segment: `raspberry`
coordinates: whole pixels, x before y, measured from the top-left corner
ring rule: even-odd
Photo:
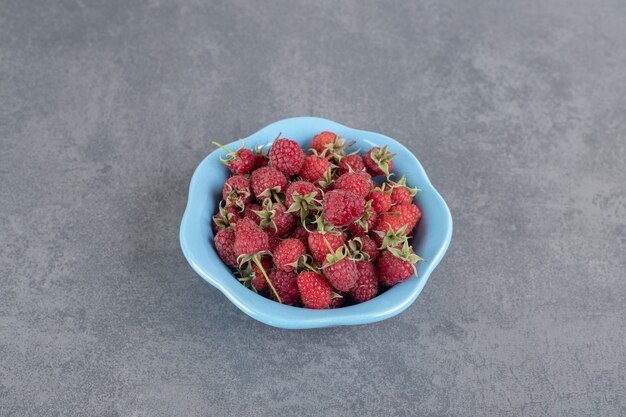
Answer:
[[[357,154],[350,154],[341,159],[339,163],[338,170],[341,175],[345,174],[349,172],[357,172],[364,171],[366,169],[361,156]]]
[[[368,201],[372,201],[372,208],[378,213],[383,213],[388,211],[392,205],[392,201],[390,195],[386,192],[382,190],[378,189],[373,189],[366,198]]]
[[[378,292],[378,280],[376,274],[375,267],[370,262],[364,261],[356,262],[356,267],[359,274],[354,287],[350,290],[350,294],[355,301],[361,303],[369,300],[375,297]]]
[[[365,172],[354,172],[341,175],[335,182],[334,185],[334,190],[343,190],[350,191],[363,197],[367,197],[373,187],[373,183],[370,175]]]
[[[253,276],[251,280],[251,286],[254,287],[257,292],[263,292],[269,288],[268,282],[260,269],[257,265],[253,263],[251,267]],[[261,258],[261,263],[266,273],[270,274],[272,266],[271,261],[265,257]]]
[[[291,176],[297,174],[301,169],[305,156],[303,151],[300,147],[298,143],[290,139],[282,138],[284,139],[277,139],[272,145],[269,151],[270,165],[280,171],[287,176]]]
[[[423,259],[414,254],[412,247],[405,241],[403,245],[395,247],[391,247],[383,251],[379,257],[377,263],[377,267],[378,277],[381,283],[386,286],[391,286],[406,280],[415,273],[415,264],[419,261]]]
[[[373,177],[381,175],[388,177],[393,167],[393,162],[392,160],[395,154],[389,153],[386,146],[381,148],[377,147],[371,148],[363,157],[363,162],[367,170]]]
[[[234,268],[238,267],[236,251],[234,247],[235,241],[235,232],[232,228],[228,228],[220,231],[215,235],[214,241],[216,250],[220,258],[227,265]]]
[[[233,228],[236,223],[241,219],[241,215],[235,206],[225,206],[226,202],[223,200],[220,204],[219,212],[213,217],[213,221],[212,226],[214,233],[227,228]]]
[[[365,212],[365,202],[364,198],[352,192],[343,190],[334,190],[324,194],[323,205],[323,214],[328,223],[335,226],[346,226],[352,222],[362,217]]]
[[[234,175],[241,175],[248,174],[254,169],[255,157],[252,151],[244,148],[243,147],[235,152],[233,152],[224,146],[216,142],[212,142],[214,144],[227,152],[227,158],[219,158],[229,169]]]
[[[293,216],[302,219],[306,218],[310,211],[316,210],[318,205],[316,200],[320,197],[320,191],[318,187],[312,183],[305,181],[295,181],[288,186],[285,197],[285,205]]]
[[[334,253],[327,255],[323,268],[323,273],[332,285],[339,291],[348,291],[354,286],[358,277],[358,272],[354,261],[347,257],[345,247],[341,245]]]
[[[271,236],[271,235],[267,238],[269,238],[270,247],[270,251],[273,252],[278,245],[279,245],[282,240],[279,238],[275,236]]]
[[[292,272],[287,272],[276,269],[273,269],[269,276],[270,280],[279,296],[280,300],[283,304],[291,305],[300,301],[300,294],[297,282],[297,275]],[[270,295],[273,300],[278,301],[274,293],[270,291]]]
[[[343,306],[345,302],[345,295],[343,294],[336,294],[336,296],[331,299],[330,303],[329,308],[333,309],[335,308],[339,308]]]
[[[305,246],[305,248],[308,244],[308,238],[309,232],[300,224],[299,226],[298,224],[292,233],[290,237],[300,240]]]
[[[223,187],[222,196],[227,203],[227,205],[232,205],[236,206],[242,211],[252,198],[249,179],[245,176],[241,175],[236,175],[228,178]]]
[[[289,238],[280,242],[278,246],[274,249],[273,254],[274,263],[277,268],[283,271],[290,272],[294,271],[296,268],[299,260],[301,256],[306,254],[306,247],[300,240],[293,238]]]
[[[362,244],[361,250],[368,255],[371,262],[375,261],[378,257],[380,253],[376,245],[375,241],[371,238],[366,235],[360,237]]]
[[[269,160],[268,156],[264,154],[262,150],[263,146],[260,147],[258,146],[255,147],[254,160],[254,165],[253,170],[255,170],[259,168],[267,166],[269,162]]]
[[[343,236],[330,233],[316,232],[308,233],[308,244],[309,250],[315,262],[322,264],[326,258],[327,255],[335,251],[344,244],[345,241]]]
[[[273,203],[268,199],[263,202],[263,207],[260,211],[256,211],[256,213],[261,219],[259,224],[270,236],[282,237],[291,231],[295,226],[296,221],[292,215],[286,212],[285,206],[281,203]]]
[[[312,140],[311,147],[315,151],[320,154],[325,150],[327,145],[329,145],[333,143],[338,136],[334,133],[326,131],[314,136]]]
[[[419,222],[422,216],[420,209],[415,205],[411,203],[405,204],[394,206],[393,209],[394,212],[398,212],[403,221],[408,224],[407,229],[407,234],[409,234]]]
[[[260,216],[255,212],[260,211],[261,211],[262,207],[258,204],[252,203],[254,204],[251,204],[247,205],[244,211],[244,217],[252,220],[258,225],[260,224],[261,220]]]
[[[366,234],[372,231],[378,219],[378,215],[371,206],[366,204],[366,209],[365,213],[362,218],[348,225],[348,229],[353,236],[361,236]]]
[[[244,218],[235,224],[235,233],[234,250],[237,257],[244,255],[254,255],[264,251],[270,251],[270,246],[268,236],[255,222],[247,218]]]
[[[302,301],[305,307],[313,309],[323,309],[329,307],[331,300],[331,285],[325,280],[323,276],[313,272],[303,272],[298,275],[297,280],[298,289],[299,289]]]
[[[287,183],[287,179],[283,173],[272,167],[262,167],[252,172],[250,180],[250,184],[255,196],[260,199],[269,198],[278,193],[285,190]]]
[[[391,232],[393,234],[397,234],[404,237],[409,231],[407,221],[398,213],[385,213],[381,214],[373,230],[374,232],[374,237],[376,244],[380,247],[383,242],[383,237]],[[399,241],[395,242],[399,244]]]
[[[305,159],[300,170],[299,175],[303,180],[313,183],[317,183],[323,179],[326,172],[330,167],[330,162],[326,159],[322,157],[314,155],[308,155]]]
[[[364,236],[359,236],[352,239],[347,242],[353,259],[357,261],[363,260],[373,262],[379,255],[379,251],[377,247],[375,242],[367,235],[362,235]]]
[[[407,186],[406,181],[406,177],[404,176],[397,182],[388,182],[387,185],[391,187],[391,193],[390,197],[393,205],[402,205],[409,204],[413,202],[413,198],[416,194],[418,190],[417,188],[412,188]]]

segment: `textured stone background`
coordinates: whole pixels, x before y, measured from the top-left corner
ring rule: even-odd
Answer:
[[[404,2],[348,1],[70,1],[0,0],[0,416],[321,416],[626,416],[626,4],[623,0],[517,1],[488,0]],[[273,329],[250,319],[194,274],[179,250],[178,230],[192,170],[212,148],[209,141],[244,137],[272,121],[295,115],[317,115],[395,137],[414,151],[451,207],[456,228],[450,251],[415,304],[402,315],[374,325],[298,332]]]

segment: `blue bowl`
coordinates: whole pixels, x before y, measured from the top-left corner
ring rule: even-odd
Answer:
[[[452,219],[448,206],[430,182],[421,164],[409,150],[395,140],[377,133],[353,129],[325,119],[309,117],[298,117],[275,122],[248,137],[226,145],[229,149],[238,149],[245,142],[247,148],[271,143],[279,133],[300,143],[303,148],[307,149],[313,136],[322,131],[332,131],[343,137],[356,140],[355,148],[368,149],[374,146],[387,145],[390,151],[396,154],[393,171],[399,176],[406,175],[408,184],[422,189],[414,198],[424,215],[414,233],[413,244],[416,253],[427,261],[418,263],[417,274],[367,302],[342,308],[326,310],[315,310],[283,305],[266,298],[243,286],[218,256],[212,242],[214,235],[210,226],[212,217],[217,209],[223,185],[230,173],[218,159],[224,156],[224,151],[218,149],[207,156],[197,168],[191,180],[188,202],[180,228],[180,240],[183,253],[191,266],[203,279],[218,289],[234,304],[246,314],[266,324],[280,328],[299,329],[372,323],[397,315],[411,305],[421,292],[431,273],[442,259],[450,243],[452,232]]]

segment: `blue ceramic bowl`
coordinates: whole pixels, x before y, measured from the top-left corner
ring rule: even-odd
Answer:
[[[246,314],[268,325],[284,328],[297,329],[372,323],[397,315],[411,305],[421,292],[429,277],[444,255],[450,243],[452,232],[452,221],[450,212],[444,200],[431,184],[421,164],[409,150],[395,140],[377,133],[353,129],[325,119],[308,117],[298,117],[275,122],[246,138],[226,145],[229,149],[238,149],[244,141],[247,148],[271,143],[279,133],[300,143],[307,150],[313,135],[326,130],[356,141],[355,147],[365,150],[375,146],[387,145],[390,151],[396,154],[393,171],[399,176],[406,175],[408,184],[422,189],[415,197],[415,201],[422,211],[423,216],[414,234],[413,244],[416,253],[427,261],[418,263],[417,274],[367,302],[347,307],[327,310],[315,310],[283,305],[259,295],[239,283],[227,266],[222,263],[213,245],[213,233],[210,224],[221,197],[221,191],[229,172],[219,159],[226,152],[218,149],[207,156],[197,168],[191,180],[188,202],[180,228],[180,240],[183,253],[191,266],[206,281],[218,289],[234,304]]]

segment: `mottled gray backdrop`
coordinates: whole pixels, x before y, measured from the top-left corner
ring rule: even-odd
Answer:
[[[9,416],[539,416],[626,416],[626,4],[623,0],[519,1],[192,1],[0,0],[0,416]],[[248,318],[191,270],[179,250],[178,230],[192,170],[212,148],[210,140],[227,141],[249,135],[270,122],[296,115],[322,116],[358,128],[382,132],[401,141],[418,156],[450,206],[456,224],[451,249],[414,305],[400,316],[374,325],[297,332],[273,329]]]

